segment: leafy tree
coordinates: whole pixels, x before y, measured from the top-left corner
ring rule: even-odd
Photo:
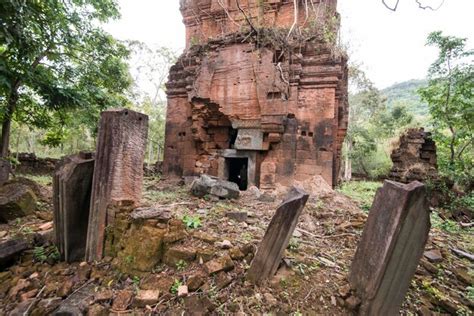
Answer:
[[[148,149],[147,162],[152,163],[161,158],[164,146],[164,138],[166,115],[165,89],[165,83],[167,79],[170,67],[177,61],[177,54],[169,48],[161,46],[151,47],[139,42],[131,42],[129,45],[131,51],[130,66],[131,71],[134,81],[133,91],[131,98],[134,102],[134,109],[143,113],[149,115]]]
[[[373,84],[366,76],[364,72],[357,66],[351,66],[349,74],[352,87],[356,92],[349,95],[349,124],[344,146],[345,165],[343,178],[350,181],[352,171],[369,176],[376,176],[381,174],[385,174],[390,166],[390,160],[388,155],[390,138],[398,134],[399,131],[409,125],[413,123],[413,114],[410,113],[404,103],[396,103],[390,109],[387,105],[386,98]]]
[[[131,85],[127,67],[124,61],[128,54],[126,47],[104,32],[98,25],[103,22],[120,17],[116,0],[56,0],[40,1],[2,0],[0,4],[0,119],[2,123],[0,153],[3,158],[8,155],[10,132],[12,120],[31,126],[42,128],[56,127],[56,135],[51,130],[49,140],[53,145],[61,142],[61,128],[65,126],[72,114],[68,109],[78,109],[95,118],[103,108],[126,105],[127,100],[122,93]]]
[[[419,90],[422,100],[428,103],[431,116],[434,135],[438,149],[438,162],[442,172],[449,174],[460,180],[473,177],[473,145],[474,99],[473,95],[474,87],[474,66],[472,62],[474,51],[465,49],[466,39],[452,36],[444,36],[441,31],[431,33],[428,37],[427,44],[439,48],[439,56],[431,66],[428,73],[429,79],[428,86]]]

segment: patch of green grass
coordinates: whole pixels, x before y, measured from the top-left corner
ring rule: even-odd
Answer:
[[[48,175],[42,175],[24,174],[18,174],[15,176],[20,177],[21,177],[29,179],[41,185],[42,186],[48,186],[52,184],[52,177]]]
[[[377,189],[382,186],[382,182],[368,181],[351,181],[349,182],[344,182],[337,190],[337,191],[346,195],[352,199],[356,201],[360,208],[367,212],[369,211],[376,193]]]
[[[167,204],[178,201],[183,199],[187,193],[187,191],[182,189],[177,189],[179,190],[171,191],[165,191],[149,190],[144,193],[144,198],[149,201],[155,203],[163,204]]]
[[[450,219],[442,219],[436,211],[435,211],[431,213],[430,218],[431,223],[433,228],[437,228],[451,234],[462,235],[467,235],[465,236],[472,235],[474,232],[474,228],[461,228],[459,224],[455,221]]]

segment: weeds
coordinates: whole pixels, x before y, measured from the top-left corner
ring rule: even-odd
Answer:
[[[356,201],[360,208],[367,212],[369,211],[373,202],[377,189],[381,187],[382,184],[380,182],[366,181],[351,181],[349,182],[345,182],[337,189],[339,192],[344,194]]]
[[[59,260],[60,258],[60,254],[56,246],[50,246],[48,247],[35,247],[33,251],[33,257],[35,261],[43,263],[47,261],[50,262],[55,262]]]
[[[182,286],[183,283],[180,280],[176,279],[175,279],[173,284],[170,290],[172,294],[177,294],[178,290],[179,287]]]
[[[182,271],[186,269],[187,265],[188,265],[187,262],[181,259],[182,260],[180,260],[176,263],[176,267],[178,271]]]
[[[202,226],[199,216],[195,216],[185,215],[182,220],[186,227],[191,229],[195,229],[201,226]]]

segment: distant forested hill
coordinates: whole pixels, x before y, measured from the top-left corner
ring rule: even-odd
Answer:
[[[417,92],[418,89],[427,85],[427,80],[419,80],[413,79],[405,82],[397,83],[389,87],[382,90],[381,93],[387,97],[387,103],[389,108],[396,104],[402,103],[406,105],[407,109],[411,112],[416,116],[421,117],[425,117],[428,113],[428,106],[420,100],[420,98]]]

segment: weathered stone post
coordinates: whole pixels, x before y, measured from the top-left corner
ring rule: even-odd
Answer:
[[[349,278],[352,287],[357,295],[361,300],[360,315],[398,315],[400,308],[422,255],[427,240],[430,227],[429,209],[427,203],[425,187],[422,183],[416,181],[406,185],[391,181],[385,181],[383,187],[378,190],[353,261]]]
[[[148,116],[128,109],[115,109],[102,112],[100,122],[92,189],[86,252],[86,260],[92,261],[101,259],[103,255],[105,231],[107,224],[107,207],[114,201],[129,201],[136,204],[140,201],[142,192],[143,166],[148,128]]]
[[[309,196],[307,193],[297,188],[293,187],[284,202],[279,206],[274,215],[259,246],[256,254],[247,273],[247,280],[255,284],[258,284],[275,274],[282,258],[284,252],[295,229],[300,215],[306,203]]]
[[[91,153],[80,153],[82,154],[65,157],[56,168],[53,178],[54,227],[56,240],[56,244],[59,250],[62,259],[68,262],[84,260],[85,254],[87,230],[88,222],[93,172],[94,170],[94,160]]]

